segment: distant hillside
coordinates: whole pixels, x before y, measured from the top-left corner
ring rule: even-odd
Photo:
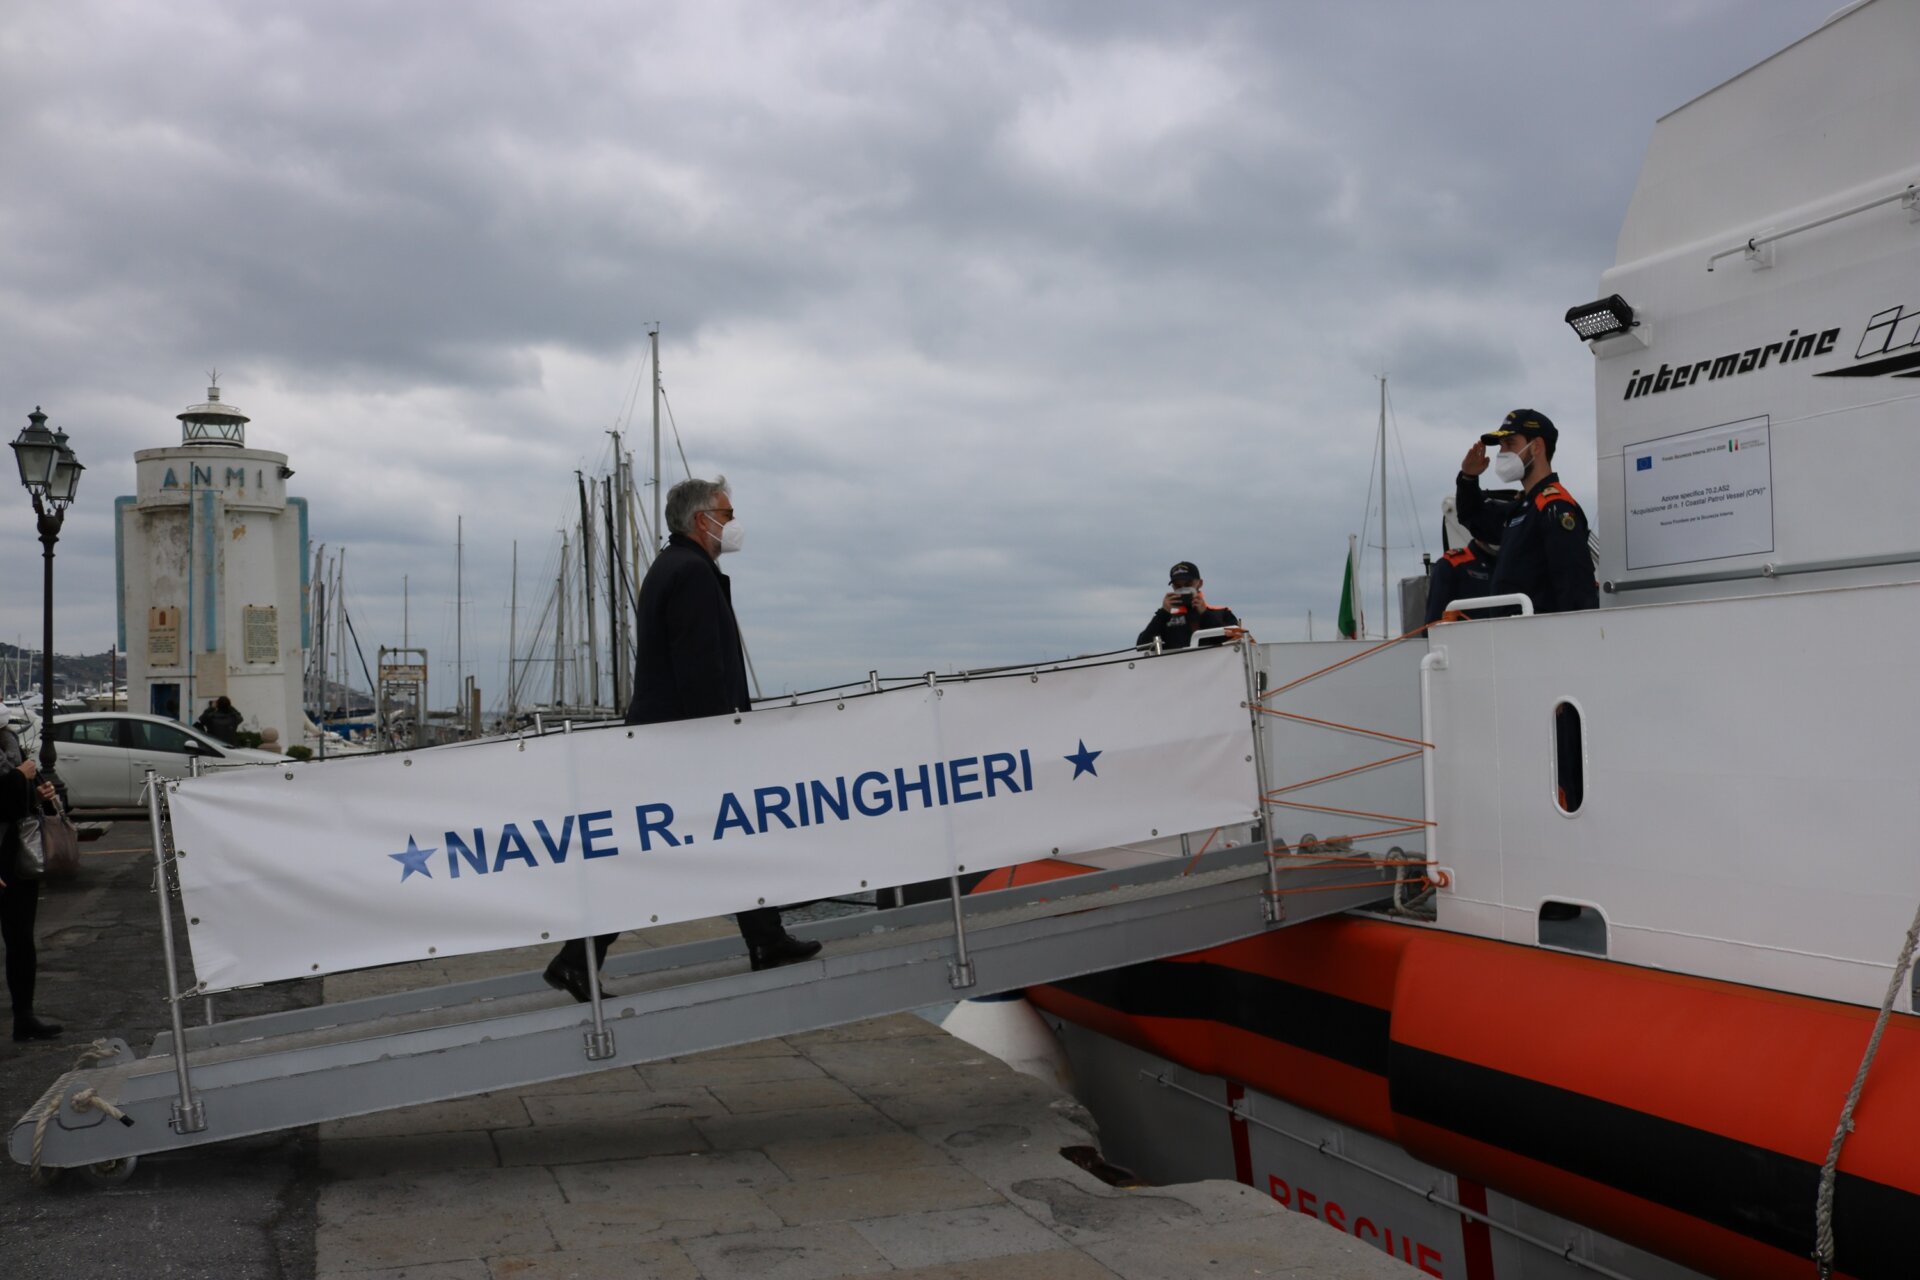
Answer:
[[[73,655],[56,652],[54,659],[56,689],[75,690],[105,685],[109,678],[110,648],[93,654]],[[24,650],[12,644],[0,642],[0,691],[9,696],[40,682],[41,661],[37,652]],[[121,654],[114,665],[113,678],[124,680],[126,672],[125,656]]]

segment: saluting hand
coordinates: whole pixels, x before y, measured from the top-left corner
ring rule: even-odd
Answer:
[[[1460,468],[1463,474],[1477,477],[1485,472],[1489,465],[1487,448],[1484,442],[1476,440],[1465,456]]]

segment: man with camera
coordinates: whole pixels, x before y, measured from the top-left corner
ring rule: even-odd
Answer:
[[[1136,640],[1136,647],[1149,649],[1157,638],[1163,648],[1186,648],[1192,644],[1194,635],[1202,631],[1221,628],[1239,628],[1240,621],[1229,608],[1210,606],[1203,594],[1203,581],[1197,568],[1192,561],[1180,561],[1169,570],[1169,588],[1160,606]],[[1212,637],[1201,642],[1203,646],[1222,644],[1228,637]]]

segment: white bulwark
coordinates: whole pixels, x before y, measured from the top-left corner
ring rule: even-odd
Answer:
[[[276,731],[281,749],[301,741],[304,716],[302,681],[308,635],[306,610],[307,510],[305,499],[287,496],[287,455],[244,447],[247,416],[221,398],[216,385],[205,402],[181,412],[182,444],[136,452],[137,494],[115,499],[119,643],[127,657],[128,709],[193,721],[217,696],[226,695],[243,715],[242,728],[255,732]]]

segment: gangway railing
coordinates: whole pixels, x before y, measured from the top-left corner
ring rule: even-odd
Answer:
[[[306,855],[326,855],[324,883],[313,890],[337,898],[334,881],[365,869],[434,877],[410,834],[406,851],[373,858],[362,848],[360,870],[340,860],[335,843],[368,846],[367,780],[402,774],[431,799],[470,794],[488,778],[596,768],[634,739],[636,729],[614,730],[583,753],[570,724],[553,741],[517,739],[356,766],[368,774],[316,776],[309,784],[292,769],[250,779],[210,779],[178,794],[200,806],[194,885],[180,878],[188,850],[174,848],[173,796],[182,784],[148,779],[171,1028],[143,1056],[122,1041],[99,1041],[11,1130],[9,1153],[37,1169],[88,1166],[117,1177],[139,1156],[380,1111],[533,1084],[1018,989],[1206,949],[1387,898],[1400,861],[1281,845],[1274,835],[1274,808],[1289,803],[1270,789],[1264,745],[1252,725],[1275,711],[1258,685],[1252,646],[1242,641],[1230,666],[1219,649],[1141,657],[1131,652],[936,678],[931,672],[900,711],[935,717],[940,703],[1006,708],[1006,681],[1044,693],[1059,680],[1079,682],[1053,696],[1082,718],[1091,692],[1145,688],[1138,711],[1162,735],[1170,706],[1186,715],[1181,741],[1207,744],[1205,774],[1156,764],[1157,739],[1109,719],[1101,732],[1142,745],[1118,754],[1118,773],[1133,779],[1124,800],[1100,791],[1070,792],[1105,816],[1118,803],[1140,805],[1143,772],[1165,813],[1233,813],[1240,803],[1238,787],[1256,784],[1254,843],[1193,854],[1180,836],[1181,856],[1026,886],[962,895],[958,872],[965,871],[945,809],[917,809],[946,824],[920,828],[920,840],[945,833],[931,851],[899,837],[882,845],[869,837],[850,854],[859,868],[901,874],[940,865],[950,897],[912,906],[796,925],[794,933],[827,945],[810,960],[776,969],[753,971],[736,937],[643,950],[588,969],[588,1001],[575,1004],[535,971],[189,1027],[183,1002],[242,982],[367,966],[366,951],[287,954],[278,933],[232,931],[234,913],[269,900],[279,919],[302,919],[285,885],[303,883],[314,863]],[[172,907],[177,886],[188,925],[206,928],[209,903],[226,914],[226,969],[183,983],[175,971]],[[1032,810],[1043,825],[1019,839],[979,827],[992,842],[967,860],[989,868],[1048,858],[1044,833],[1080,830]],[[246,836],[208,821],[208,810],[225,796],[227,812],[258,826],[257,814],[281,814],[288,845],[256,861]],[[1078,747],[1054,766],[1053,795],[1098,772],[1099,751],[1057,726],[1034,730]],[[862,694],[831,690],[799,699],[775,728],[799,714],[831,723]],[[353,826],[316,844],[323,811],[334,798],[357,796]],[[737,909],[733,901],[754,889],[732,883],[708,889],[705,910],[666,915],[666,922]],[[851,878],[839,844],[809,846],[837,865],[807,865],[805,879]],[[435,955],[434,936],[417,914],[403,942],[407,956]],[[264,870],[282,878],[222,900],[208,895]],[[446,884],[465,866],[478,878],[484,861],[456,863],[450,830],[444,838]],[[525,945],[452,936],[454,954]],[[734,742],[740,717],[685,731]],[[920,788],[928,806],[935,800],[925,775],[938,772],[938,800],[946,805],[949,775],[922,765]],[[959,772],[973,757],[952,763],[953,800],[980,775]],[[656,737],[651,754],[620,756],[629,766],[650,766],[669,745]],[[903,697],[874,674],[865,697]],[[979,735],[982,720],[954,720],[956,733]],[[670,808],[651,802],[636,809],[636,822]],[[1013,792],[1029,796],[1043,759]],[[607,813],[580,816],[583,859],[587,824]],[[231,877],[209,873],[223,855]],[[508,856],[500,835],[495,871]],[[485,936],[526,936],[518,927]]]
[[[61,1076],[10,1132],[8,1150],[16,1162],[54,1169],[88,1165],[123,1174],[136,1157],[346,1117],[575,1076],[941,1004],[954,998],[956,917],[964,933],[974,995],[998,993],[1225,944],[1275,928],[1268,906],[1269,859],[1263,847],[1240,847],[1118,871],[1104,871],[968,897],[959,907],[941,901],[793,926],[794,934],[827,944],[813,960],[754,972],[733,937],[612,956],[605,965],[601,1005],[606,1024],[620,1029],[601,1057],[581,1050],[592,1015],[530,972],[251,1017],[164,1032],[144,1057],[120,1041],[100,1051],[111,1055]],[[1319,873],[1328,887],[1288,913],[1289,925],[1377,901],[1392,886],[1390,868],[1357,879],[1351,858],[1334,858]],[[180,1085],[191,1065],[193,1123],[181,1124]]]

